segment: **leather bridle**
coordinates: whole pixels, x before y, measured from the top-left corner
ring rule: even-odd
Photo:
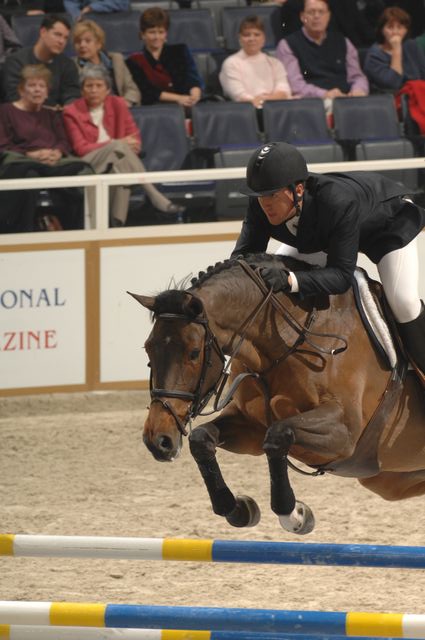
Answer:
[[[155,315],[155,319],[178,319],[203,326],[205,333],[202,369],[194,392],[166,389],[154,387],[152,371],[150,377],[150,393],[152,402],[158,402],[172,415],[181,434],[188,435],[186,427],[187,422],[200,415],[214,394],[216,397],[212,413],[222,409],[230,402],[236,389],[245,378],[254,376],[261,384],[269,423],[271,419],[267,385],[264,376],[273,368],[291,355],[297,353],[305,342],[316,351],[329,355],[336,355],[344,351],[347,346],[346,339],[335,334],[315,333],[310,328],[317,318],[316,308],[310,312],[303,326],[278,299],[271,289],[269,290],[257,270],[253,270],[244,260],[238,259],[239,264],[257,285],[264,296],[260,303],[242,324],[243,330],[239,330],[240,337],[226,363],[226,357],[215,336],[204,313],[196,318],[182,313],[162,313]],[[230,364],[238,353],[250,327],[260,312],[270,303],[297,335],[295,342],[281,356],[276,358],[266,370],[258,372],[248,370],[237,375],[224,399],[220,400],[230,372]],[[178,416],[174,408],[163,398],[173,398],[185,400],[190,404],[183,420]],[[322,347],[313,341],[312,337],[335,339],[342,342],[342,346],[335,349]],[[216,366],[217,372],[213,382],[209,383],[207,374],[212,372]]]
[[[181,319],[187,322],[201,325],[205,332],[202,367],[196,387],[194,392],[157,388],[153,386],[153,376],[151,370],[150,381],[150,394],[153,402],[160,402],[165,409],[172,415],[181,434],[187,435],[185,424],[190,420],[200,414],[211,398],[217,391],[225,366],[225,356],[216,338],[209,325],[208,320],[205,316],[191,318],[184,314],[170,313],[161,313],[156,316],[157,319]],[[176,398],[190,402],[185,419],[180,419],[172,406],[163,398]],[[217,376],[215,382],[208,384],[208,377],[209,369],[213,370],[217,366]]]

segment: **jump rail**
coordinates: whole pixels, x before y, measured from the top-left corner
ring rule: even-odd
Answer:
[[[273,564],[296,565],[321,565],[425,569],[425,547],[377,545],[244,541],[235,541],[200,539],[146,538],[124,537],[81,536],[27,535],[0,534],[0,556],[91,558],[128,559],[137,560],[157,560]]]
[[[425,640],[425,615],[421,614],[346,612],[301,611],[255,609],[171,606],[155,606],[128,604],[93,604],[85,603],[0,601],[0,624],[11,625],[60,626],[138,629],[176,629],[196,630],[204,628],[214,631],[226,631],[291,634],[309,634],[313,636],[373,636],[377,638],[413,638]]]
[[[187,631],[165,630],[101,628],[79,627],[55,627],[24,625],[0,625],[0,640],[128,640],[312,640],[312,635],[296,634],[285,634],[220,631],[215,632],[205,631]],[[347,640],[346,636],[315,636],[313,640]],[[377,638],[351,637],[351,640],[378,640]],[[386,640],[396,640],[390,638]]]

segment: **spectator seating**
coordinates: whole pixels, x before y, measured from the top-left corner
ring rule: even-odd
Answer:
[[[183,107],[175,103],[171,103],[132,108],[131,113],[141,133],[142,141],[143,161],[147,171],[168,171],[195,168],[191,146],[191,142],[186,130],[185,113]],[[169,197],[178,196],[189,191],[194,195],[212,197],[214,186],[211,182],[188,183],[163,183],[163,187]]]
[[[33,47],[38,39],[40,26],[44,16],[42,15],[36,15],[14,14],[11,18],[11,26],[21,43],[23,47]],[[64,53],[67,55],[72,55],[73,50],[70,37]],[[66,17],[72,25],[72,18],[66,14]]]
[[[141,133],[144,154],[143,159],[147,171],[168,171],[181,169],[190,150],[190,145],[185,126],[185,116],[183,107],[174,103],[136,107],[131,110],[132,115]]]
[[[262,18],[265,26],[266,40],[265,48],[274,49],[277,43],[277,36],[275,26],[275,22],[276,18],[279,14],[280,8],[275,5],[257,6],[253,7],[223,7],[221,13],[221,21],[222,26],[221,30],[224,40],[224,45],[227,50],[239,50],[239,44],[238,34],[241,21],[246,17],[252,15],[256,15]]]
[[[327,124],[326,115],[322,98],[306,98],[298,100],[266,101],[263,107],[263,121],[265,134],[267,141],[285,141],[299,147],[301,151],[305,150],[305,157],[308,162],[317,162],[340,161],[344,158],[342,148],[333,139]]]
[[[193,131],[196,147],[209,148],[218,152],[220,148],[252,148],[261,144],[261,136],[259,132],[255,109],[251,103],[221,102],[202,102],[192,106],[192,115]]]
[[[362,97],[347,97],[333,99],[333,111],[335,138],[344,146],[347,160],[354,160],[356,156],[355,150],[357,145],[361,142],[365,146],[373,141],[376,150],[380,147],[385,157],[387,157],[385,148],[389,142],[402,138],[402,131],[398,119],[393,96],[389,94],[378,94]]]
[[[130,11],[128,12],[100,13],[91,12],[86,15],[87,19],[95,21],[104,30],[106,37],[106,46],[108,51],[119,52],[125,55],[137,51],[141,48],[141,44],[139,36],[139,31],[140,11]]]
[[[344,160],[343,151],[342,146],[332,142],[330,143],[307,145],[301,145],[295,144],[304,157],[308,164],[321,163],[340,162]]]
[[[355,156],[356,160],[369,160],[403,158],[411,158],[415,156],[414,147],[411,141],[403,138],[386,141],[384,145],[380,142],[376,142],[370,141],[357,143],[355,150]],[[415,191],[418,189],[418,169],[401,169],[399,170],[381,171],[379,172],[391,179],[404,184],[409,188]]]
[[[179,6],[177,0],[131,0],[130,5],[132,10],[142,12],[147,8],[153,6],[161,8],[167,11],[170,9],[177,9]]]
[[[248,201],[246,196],[239,191],[246,182],[244,178],[236,179],[222,180],[217,183],[216,192],[216,215],[217,219],[242,219],[245,215]],[[233,167],[246,167],[249,159],[252,153],[252,148],[242,148],[238,149],[221,149],[216,158],[216,167],[230,168]]]
[[[256,111],[251,103],[220,102],[199,103],[192,108],[192,118],[195,148],[205,152],[210,151],[211,166],[224,167],[245,166],[254,148],[258,147],[262,141],[257,122]],[[240,186],[243,180],[222,180],[217,182],[215,194],[216,198],[216,215],[218,219],[242,218],[246,208],[246,198],[239,193]]]
[[[192,7],[203,8],[209,9],[211,11],[213,18],[218,39],[221,47],[223,45],[222,22],[221,15],[222,9],[229,6],[242,7],[246,8],[246,4],[245,0],[192,0]]]
[[[214,50],[218,48],[218,43],[213,18],[209,9],[175,9],[169,11],[170,23],[167,39],[168,44],[184,43],[192,50]]]
[[[220,96],[224,99],[223,90],[219,78],[219,74],[223,61],[230,54],[224,50],[217,50],[215,51],[194,51],[193,54],[197,68],[204,82],[204,95],[209,95]]]

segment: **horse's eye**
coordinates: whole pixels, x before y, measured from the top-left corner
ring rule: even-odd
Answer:
[[[200,354],[200,350],[198,349],[194,350],[192,350],[189,355],[190,360],[196,360],[198,359]]]

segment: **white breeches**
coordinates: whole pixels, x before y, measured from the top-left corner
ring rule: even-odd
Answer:
[[[391,252],[385,255],[378,264],[377,266],[380,277],[388,302],[394,314],[396,320],[401,323],[409,322],[417,318],[421,311],[421,302],[418,291],[419,268],[418,259],[417,242],[415,237],[409,244],[402,248]]]

